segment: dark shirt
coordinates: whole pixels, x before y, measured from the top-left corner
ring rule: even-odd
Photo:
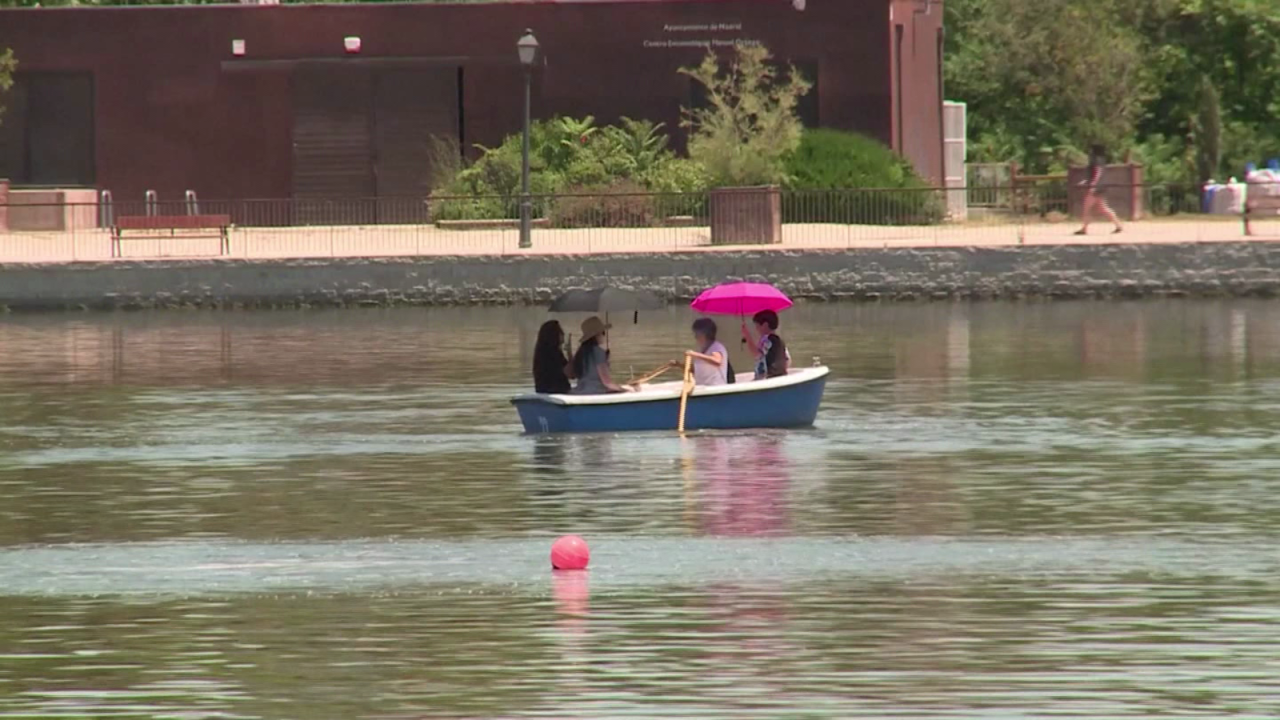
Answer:
[[[567,394],[571,390],[569,380],[566,376],[565,371],[568,361],[558,348],[536,354],[533,363],[533,372],[536,392],[550,394]]]
[[[1090,163],[1087,170],[1087,178],[1086,185],[1089,190],[1096,190],[1102,178],[1104,167],[1099,163],[1095,161]]]
[[[762,355],[758,357],[755,375],[756,379],[772,378],[787,375],[787,352],[785,342],[775,333],[770,333],[762,338],[759,345]]]
[[[777,334],[771,333],[769,337],[770,339],[770,346],[765,359],[768,370],[767,373],[768,377],[786,376],[788,372],[787,365],[787,351],[785,343]]]

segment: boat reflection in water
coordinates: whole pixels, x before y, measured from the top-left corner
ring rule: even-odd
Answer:
[[[695,501],[696,528],[703,534],[717,536],[755,536],[784,534],[788,531],[787,498],[790,482],[789,466],[785,451],[786,434],[752,434],[748,435],[699,435],[684,440],[685,450],[686,498]]]

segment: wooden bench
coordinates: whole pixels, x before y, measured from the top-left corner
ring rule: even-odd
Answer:
[[[205,214],[203,215],[176,215],[122,216],[117,218],[111,230],[111,257],[121,257],[121,241],[127,239],[124,233],[132,231],[145,231],[151,233],[145,237],[158,237],[153,233],[168,231],[167,235],[157,236],[166,239],[220,239],[220,255],[230,254],[229,236],[230,216],[225,214]]]
[[[1280,188],[1280,183],[1271,183],[1249,182],[1247,186],[1246,199],[1242,215],[1245,236],[1253,235],[1250,220],[1252,215],[1256,214],[1273,215],[1280,215],[1280,195],[1266,193],[1264,189],[1273,193]]]

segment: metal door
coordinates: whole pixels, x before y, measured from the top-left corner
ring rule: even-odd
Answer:
[[[294,105],[292,181],[297,223],[333,225],[373,223],[375,219],[373,198],[376,194],[371,124],[372,84],[370,74],[354,68],[301,68],[292,76]]]

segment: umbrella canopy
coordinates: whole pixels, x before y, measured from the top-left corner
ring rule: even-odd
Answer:
[[[764,310],[780,311],[792,306],[792,301],[783,293],[771,285],[760,283],[737,282],[724,284],[713,287],[700,294],[690,305],[695,310],[706,314],[751,315]]]
[[[643,310],[657,310],[663,308],[663,303],[657,296],[645,291],[636,291],[610,287],[605,287],[588,290],[571,290],[556,298],[549,308],[549,312],[584,312],[589,313],[636,312]]]

